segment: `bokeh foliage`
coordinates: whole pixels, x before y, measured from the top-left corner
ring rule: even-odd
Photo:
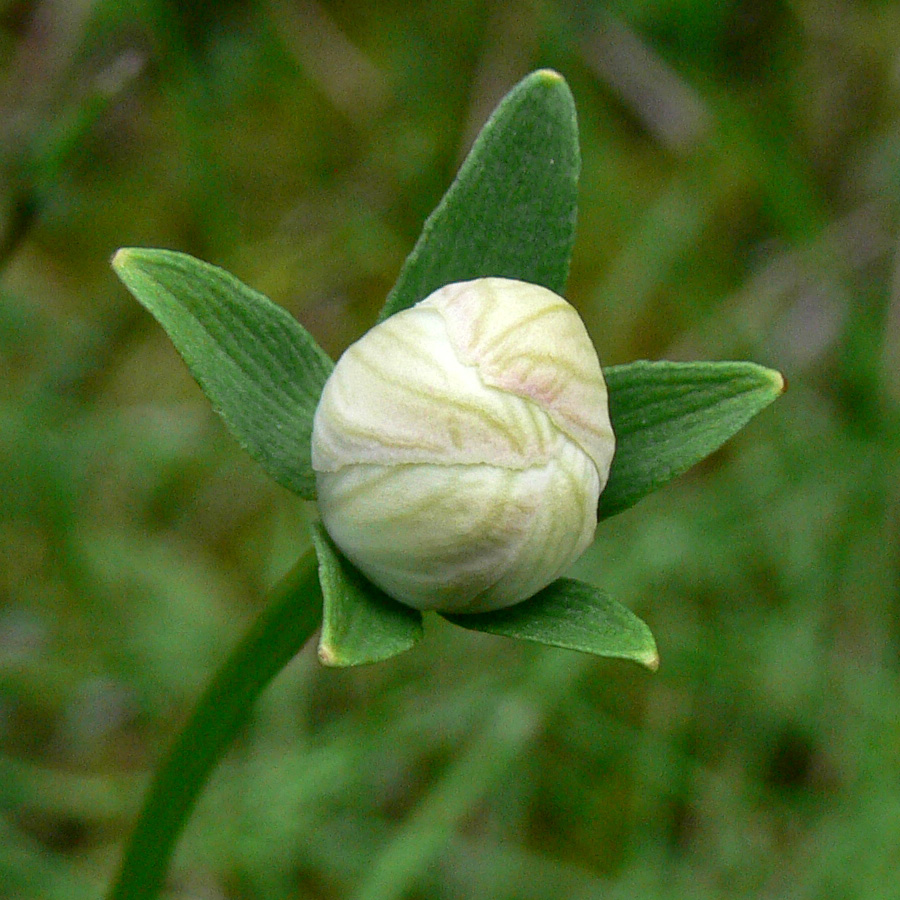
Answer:
[[[264,591],[308,545],[305,504],[267,480],[225,433],[161,332],[117,284],[106,262],[119,245],[173,246],[224,266],[295,313],[333,356],[369,325],[477,129],[503,93],[528,70],[549,65],[566,74],[579,110],[583,160],[579,230],[568,289],[607,365],[638,358],[751,359],[787,374],[789,394],[698,470],[604,526],[574,575],[603,584],[653,625],[663,661],[657,674],[445,627],[395,662],[351,671],[322,670],[307,651],[276,681],[189,826],[172,875],[170,895],[248,898],[875,897],[894,893],[900,829],[900,396],[900,90],[895,69],[900,8],[888,2],[687,2],[371,4],[271,1],[215,3],[2,2],[0,10],[0,898],[95,898],[109,881],[150,772],[212,671],[253,619]]]

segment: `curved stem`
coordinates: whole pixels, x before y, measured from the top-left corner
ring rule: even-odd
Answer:
[[[271,592],[266,609],[217,673],[200,700],[188,724],[180,734],[155,777],[123,859],[118,877],[109,895],[109,900],[151,900],[159,894],[176,842],[193,807],[210,774],[229,747],[262,691],[304,645],[321,622],[321,605],[314,551],[309,550]]]

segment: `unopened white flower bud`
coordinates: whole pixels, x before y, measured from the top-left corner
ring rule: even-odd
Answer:
[[[313,422],[312,459],[322,520],[334,543],[370,580],[399,601],[416,608],[456,612],[480,612],[509,606],[528,598],[554,580],[590,545],[596,528],[598,497],[606,482],[614,451],[605,384],[597,356],[579,315],[564,299],[542,287],[498,277],[444,286],[423,301],[374,327],[342,355],[325,387]]]

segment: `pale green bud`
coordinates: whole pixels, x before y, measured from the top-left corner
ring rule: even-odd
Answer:
[[[325,386],[314,420],[311,454],[323,524],[337,546],[374,583],[407,606],[451,612],[480,612],[509,606],[526,599],[558,577],[590,545],[596,529],[598,497],[606,482],[614,451],[605,384],[595,350],[576,311],[566,301],[543,287],[506,279],[488,278],[444,286],[414,307],[397,314],[373,328],[343,354]]]

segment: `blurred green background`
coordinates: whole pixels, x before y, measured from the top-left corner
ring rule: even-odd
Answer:
[[[345,672],[320,669],[308,648],[274,683],[190,820],[170,876],[169,898],[290,898],[895,898],[900,890],[900,5],[886,0],[623,0],[606,4],[569,0],[354,3],[347,0],[140,0],[0,0],[0,898],[98,898],[109,883],[150,775],[206,681],[258,612],[266,589],[307,545],[308,506],[270,482],[227,436],[162,332],[113,278],[107,259],[121,245],[171,246],[222,265],[291,310],[334,356],[369,326],[424,221],[495,102],[530,69],[554,66],[569,80],[579,111],[583,151],[580,224],[569,289],[607,365],[639,358],[748,359],[784,370],[791,390],[731,443],[676,484],[605,524],[575,574],[608,587],[654,627],[663,660],[659,673],[430,624],[424,644],[393,662]]]

